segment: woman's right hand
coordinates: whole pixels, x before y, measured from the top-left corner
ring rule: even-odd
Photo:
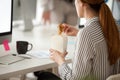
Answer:
[[[66,24],[62,24],[64,31],[64,33],[68,35],[69,36],[76,36],[79,30],[76,28],[70,25]]]

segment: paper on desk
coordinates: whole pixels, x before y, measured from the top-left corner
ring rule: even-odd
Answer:
[[[40,58],[49,58],[49,51],[33,51],[29,53],[27,53],[35,57]]]

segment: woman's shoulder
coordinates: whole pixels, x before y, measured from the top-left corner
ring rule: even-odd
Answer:
[[[80,29],[77,35],[77,37],[81,38],[85,37],[83,38],[90,38],[91,35],[89,30],[85,27],[81,29]]]
[[[78,36],[81,37],[79,36],[86,38],[86,39],[90,39],[96,41],[94,40],[99,40],[104,38],[102,30],[99,24],[93,23],[92,25],[86,26],[82,29],[79,31]]]

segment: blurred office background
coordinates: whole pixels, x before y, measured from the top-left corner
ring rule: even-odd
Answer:
[[[42,18],[43,8],[41,6],[42,0],[14,0],[13,11],[13,26],[16,27],[17,27],[21,30],[31,30],[35,27],[33,26],[38,26],[42,25]],[[107,4],[110,8],[113,14],[115,19],[116,19],[117,23],[120,23],[120,13],[119,15],[120,7],[120,2],[117,2],[120,0],[105,0]],[[78,25],[83,25],[85,23],[85,19],[83,18],[79,19],[78,20]]]
[[[22,29],[23,28],[24,30],[27,29],[32,29],[34,25],[33,23],[33,19],[34,21],[36,18],[36,0],[14,0],[13,3],[14,1],[13,6],[13,27],[18,27],[20,29],[21,28]],[[22,26],[26,26],[24,27]]]
[[[47,2],[45,1],[47,1],[51,2],[48,0],[44,1],[40,0],[14,0],[13,9],[13,27],[15,27],[19,29],[20,30],[24,31],[28,31],[32,30],[35,26],[39,26],[43,25],[43,22],[42,17],[44,9],[43,4]],[[59,17],[60,18],[64,17],[64,14],[63,16],[60,15],[62,14],[58,15],[56,15],[56,13],[55,14],[55,16],[53,13],[52,18],[54,17],[55,18],[56,16],[58,16],[56,17],[60,16],[62,17]],[[61,1],[57,0],[56,3],[57,3],[56,6],[59,2],[63,3],[61,2],[66,2],[62,4],[66,5],[67,2],[63,1]],[[77,17],[77,13],[76,16],[74,16],[72,17],[72,20],[70,16],[70,20],[71,20],[75,21],[73,18],[76,17],[76,18],[77,19]],[[59,14],[62,9],[63,12],[62,7],[60,9],[60,6],[58,6],[60,10],[59,12],[59,10],[56,11],[58,11],[57,13]],[[75,9],[75,6],[74,9],[74,13],[76,13]],[[78,21],[76,19],[76,22],[77,24],[77,22]],[[57,22],[61,22],[63,21],[59,21]],[[68,9],[67,7],[66,9]],[[67,17],[69,17],[68,15]],[[54,24],[53,22],[52,24]],[[46,26],[45,24],[44,26]]]

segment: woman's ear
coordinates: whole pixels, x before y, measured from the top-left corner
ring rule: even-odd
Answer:
[[[81,7],[85,7],[89,4],[85,3],[80,4],[83,6]]]
[[[84,9],[88,9],[89,7],[90,6],[86,3],[83,3],[82,6]]]
[[[87,4],[80,1],[80,7],[83,8],[87,5]]]

